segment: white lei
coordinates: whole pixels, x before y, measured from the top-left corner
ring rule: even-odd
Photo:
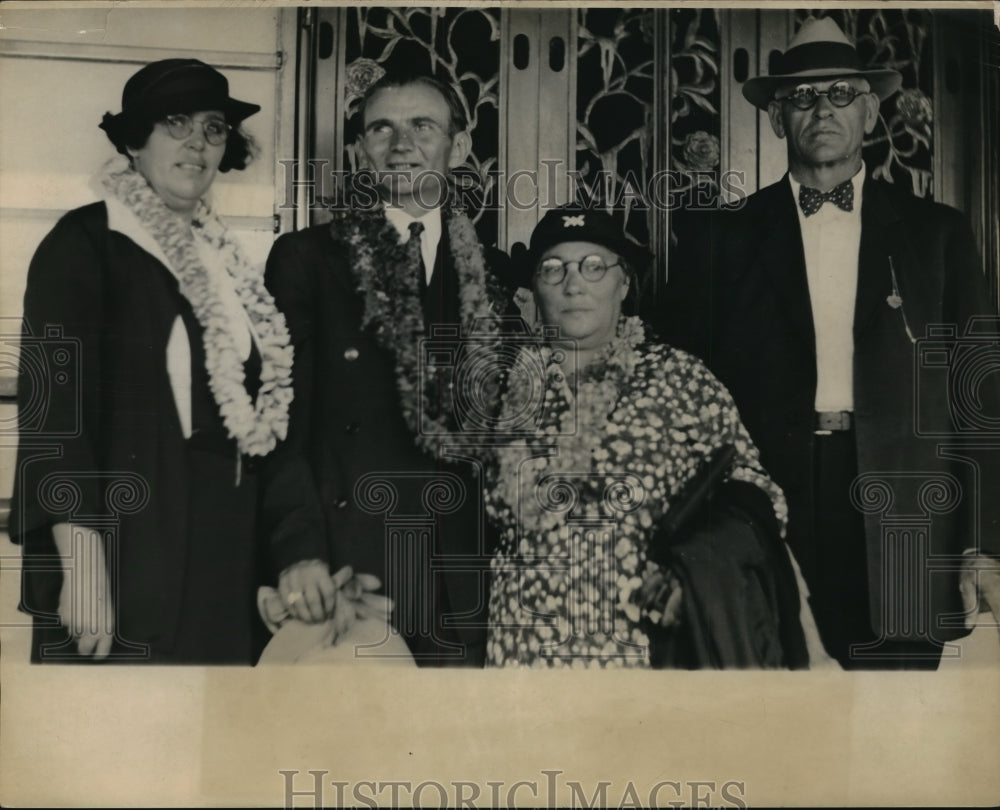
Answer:
[[[130,210],[162,250],[179,282],[180,290],[190,304],[202,328],[209,385],[230,438],[234,438],[242,454],[264,456],[287,434],[289,406],[293,396],[291,377],[293,351],[283,315],[277,311],[274,300],[264,286],[262,272],[247,261],[218,216],[203,199],[198,202],[190,229],[164,202],[139,173],[130,167],[125,157],[112,159],[98,177],[102,187]],[[218,252],[234,283],[237,296],[249,318],[262,358],[261,383],[255,405],[246,389],[244,368],[232,334],[226,310],[199,256],[192,229],[197,229],[208,244]]]

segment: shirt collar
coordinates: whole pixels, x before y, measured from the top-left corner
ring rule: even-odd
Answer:
[[[852,184],[854,188],[854,197],[855,201],[860,201],[861,197],[861,192],[866,175],[866,164],[862,161],[861,167],[851,179]],[[798,212],[802,217],[802,211],[799,202],[800,189],[802,184],[795,180],[789,171],[787,175],[789,181]],[[856,202],[853,212],[858,212],[861,206]]]
[[[424,226],[425,239],[427,244],[436,246],[440,240],[442,230],[441,219],[441,208],[430,209],[421,217],[414,217],[401,208],[386,206],[384,210],[386,218],[395,228],[399,234],[401,241],[407,241],[410,235],[409,228],[410,223],[420,221]]]

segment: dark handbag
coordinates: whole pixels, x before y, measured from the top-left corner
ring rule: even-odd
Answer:
[[[730,471],[736,452],[732,444],[725,444],[715,449],[682,488],[675,499],[675,504],[668,510],[651,542],[649,558],[664,566],[669,563],[669,551],[671,544],[695,526],[709,508],[718,489]]]

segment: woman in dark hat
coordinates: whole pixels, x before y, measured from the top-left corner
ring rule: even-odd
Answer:
[[[780,538],[787,512],[781,490],[770,480],[726,390],[696,357],[651,340],[642,321],[626,312],[644,258],[608,213],[569,206],[547,212],[533,232],[520,284],[532,289],[542,323],[543,346],[525,346],[510,368],[497,427],[510,440],[500,442],[487,472],[487,510],[503,538],[492,562],[488,662],[495,666],[575,667],[802,667],[808,664],[794,570]]]
[[[230,97],[226,77],[197,59],[167,59],[144,66],[125,84],[120,114],[107,114],[100,125],[121,155],[104,166],[97,179],[101,201],[67,213],[41,243],[30,266],[24,309],[25,328],[18,390],[20,437],[13,537],[24,546],[25,568],[22,609],[34,615],[33,661],[111,660],[162,663],[252,663],[255,569],[256,461],[285,436],[290,399],[291,349],[283,320],[262,283],[262,268],[247,260],[206,197],[218,172],[244,169],[254,150],[240,123],[261,108]]]

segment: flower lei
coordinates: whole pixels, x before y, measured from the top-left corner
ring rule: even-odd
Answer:
[[[505,527],[506,554],[532,561],[540,546],[554,547],[567,542],[574,531],[564,517],[570,505],[579,517],[618,520],[618,534],[614,554],[619,564],[617,587],[619,607],[632,622],[653,614],[631,600],[647,576],[660,572],[658,565],[647,557],[644,537],[653,531],[674,494],[687,481],[721,436],[734,443],[739,459],[729,477],[758,486],[770,496],[780,524],[787,520],[787,507],[780,490],[759,466],[758,456],[726,391],[699,362],[679,351],[647,344],[641,321],[637,317],[620,320],[617,336],[578,377],[576,395],[547,347],[545,406],[549,417],[541,419],[527,442],[508,442],[494,449],[496,462],[489,468],[486,508],[493,522]],[[510,392],[503,399],[502,417],[531,395],[530,381],[513,375]],[[570,481],[584,489],[572,504],[557,482]],[[633,480],[616,488],[624,475]]]
[[[412,260],[406,242],[400,243],[397,229],[387,220],[382,209],[340,215],[329,224],[333,240],[347,248],[351,270],[363,302],[362,329],[372,328],[377,343],[394,355],[397,388],[402,416],[418,447],[438,458],[443,442],[463,429],[461,400],[477,399],[477,409],[495,414],[499,407],[499,387],[480,387],[481,378],[471,375],[455,375],[456,368],[424,365],[422,385],[420,347],[425,330],[417,269]],[[460,363],[484,364],[479,368],[500,369],[500,323],[490,293],[496,288],[486,270],[482,247],[470,219],[460,209],[449,209],[446,219],[449,242],[459,283],[460,344],[465,353]],[[496,402],[483,404],[484,397],[494,397]]]
[[[496,448],[496,475],[494,498],[501,503],[517,504],[519,521],[523,531],[547,531],[557,528],[563,520],[560,513],[545,508],[535,493],[538,475],[552,476],[590,471],[593,461],[608,433],[608,418],[626,387],[641,356],[637,348],[645,342],[645,330],[639,317],[622,317],[616,336],[587,367],[578,372],[575,397],[559,363],[553,360],[554,350],[547,346],[540,348],[546,377],[545,408],[552,407],[557,396],[563,398],[571,405],[562,412],[556,432],[537,434],[532,442],[556,449],[554,454],[525,460],[525,446],[507,442]],[[525,375],[516,375],[502,401],[501,420],[512,411],[523,409],[523,403],[533,396],[531,380]],[[521,351],[540,351],[526,348]]]
[[[556,545],[558,535],[568,542],[573,529],[565,523],[565,502],[552,509],[551,497],[562,498],[557,483],[544,498],[538,490],[541,478],[554,483],[574,475],[579,484],[600,491],[610,482],[602,476],[591,476],[581,482],[579,474],[601,469],[609,454],[603,446],[615,426],[609,420],[623,394],[628,390],[641,356],[640,348],[646,341],[644,326],[639,317],[621,317],[614,339],[583,369],[578,370],[574,387],[557,361],[557,351],[548,346],[541,348],[545,369],[545,409],[561,407],[554,430],[542,427],[525,444],[505,443],[495,449],[496,459],[486,506],[491,518],[507,524],[500,512],[510,508],[519,529],[508,539],[520,539],[516,553],[531,560],[535,552],[532,539],[548,535],[549,543]],[[618,605],[633,622],[640,619],[640,608],[629,600],[643,582],[642,577],[658,569],[633,543],[633,520],[638,520],[644,528],[653,524],[648,508],[642,506],[635,516],[626,516],[619,529],[619,540],[612,554],[620,559],[622,571],[616,583]],[[522,409],[525,398],[531,396],[531,381],[523,375],[512,377],[512,384],[503,400],[501,419],[511,408]],[[588,510],[592,517],[610,517],[607,510],[614,507],[597,499],[578,503],[572,508]],[[649,487],[656,484],[649,479],[636,481],[648,497],[658,495]],[[612,559],[604,559],[601,565],[613,568]],[[649,644],[643,635],[638,642]],[[626,488],[620,493],[627,498]],[[592,514],[595,509],[605,514]]]
[[[234,438],[242,454],[264,456],[287,434],[289,406],[293,397],[291,377],[293,351],[284,318],[276,309],[274,300],[265,288],[261,271],[246,260],[217,215],[204,200],[199,201],[190,228],[170,209],[139,173],[130,167],[124,158],[115,158],[106,165],[99,178],[104,189],[128,207],[159,245],[178,279],[180,290],[189,302],[203,330],[203,340],[210,388],[230,438]],[[255,405],[245,387],[245,372],[229,327],[229,319],[207,270],[199,258],[194,236],[195,229],[219,253],[234,282],[236,293],[252,325],[262,360],[261,383]]]

